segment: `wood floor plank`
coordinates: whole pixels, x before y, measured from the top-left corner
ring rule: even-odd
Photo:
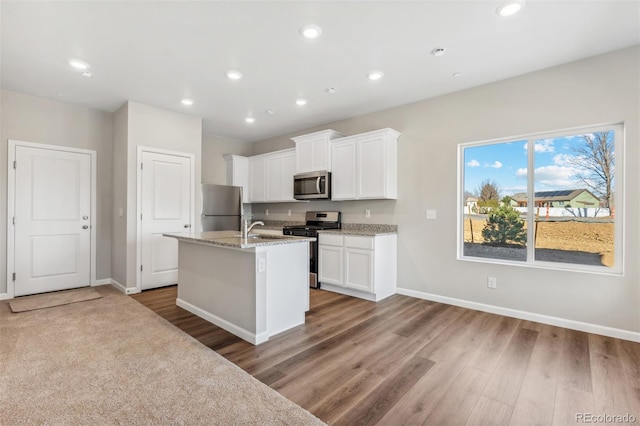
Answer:
[[[514,426],[539,425],[548,425],[552,423],[560,364],[561,341],[557,340],[561,334],[557,327],[538,324],[535,328],[538,334],[517,400],[509,423]]]
[[[401,368],[397,370],[392,376],[386,379],[379,385],[357,406],[338,419],[335,424],[338,425],[369,425],[377,423],[397,401],[403,397],[414,385],[434,365],[433,361],[418,357],[414,357]]]
[[[526,329],[519,328],[514,334],[498,363],[497,371],[492,376],[483,393],[487,397],[514,407],[525,376],[538,333],[538,332]]]
[[[477,404],[490,377],[490,374],[473,368],[465,367],[458,375],[455,380],[438,400],[435,407],[422,423],[424,425],[459,424],[465,424],[474,408]]]
[[[594,414],[593,396],[591,392],[586,392],[567,385],[559,383],[556,390],[556,396],[552,426],[564,426],[579,423],[579,416],[588,413]]]
[[[369,391],[379,385],[383,380],[383,378],[366,370],[361,370],[342,385],[338,387],[331,393],[315,402],[309,409],[310,412],[322,419],[327,423],[332,424],[362,400],[367,397]]]
[[[513,408],[510,406],[483,396],[481,396],[478,402],[469,416],[465,424],[469,426],[486,426],[505,425],[509,424]]]
[[[632,401],[627,399],[632,396],[631,389],[627,390],[630,385],[626,381],[625,372],[618,356],[617,346],[614,339],[607,337],[595,335],[589,335],[588,337],[590,348],[590,361],[592,376],[594,407],[596,413],[606,413],[614,415],[622,415],[633,411]]]
[[[561,360],[561,372],[560,383],[574,388],[575,389],[591,393],[592,389],[588,337],[587,333],[573,330],[566,330],[563,344]]]

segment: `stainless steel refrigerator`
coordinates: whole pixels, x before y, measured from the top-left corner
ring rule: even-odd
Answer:
[[[240,230],[242,214],[243,214],[242,197],[242,187],[208,184],[202,184],[202,188],[203,208],[201,220],[202,226],[202,231]]]

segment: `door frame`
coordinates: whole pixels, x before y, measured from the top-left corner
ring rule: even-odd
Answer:
[[[91,240],[90,247],[90,286],[98,285],[96,277],[96,262],[97,208],[96,204],[97,188],[97,152],[94,150],[83,149],[64,146],[30,142],[8,139],[7,171],[7,216],[6,220],[7,238],[7,257],[6,276],[7,288],[6,299],[14,298],[15,292],[15,283],[12,278],[15,268],[15,231],[12,218],[15,216],[15,192],[16,194],[15,170],[13,164],[17,147],[23,147],[41,149],[53,151],[76,153],[89,155],[91,164],[90,205],[91,214],[90,235]]]
[[[142,273],[141,269],[142,261],[142,221],[141,217],[142,211],[142,157],[145,152],[161,154],[188,158],[190,163],[190,191],[191,195],[190,200],[190,222],[192,226],[191,231],[195,224],[195,189],[196,185],[195,178],[195,154],[183,152],[168,150],[145,146],[137,146],[136,169],[136,262],[136,284],[135,293],[140,293],[142,290]]]

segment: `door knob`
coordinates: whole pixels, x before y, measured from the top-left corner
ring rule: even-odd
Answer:
[[[186,224],[185,223],[184,228],[189,228],[192,226],[190,224]]]
[[[82,229],[83,227],[83,229],[87,229],[90,227],[87,225],[83,225]]]

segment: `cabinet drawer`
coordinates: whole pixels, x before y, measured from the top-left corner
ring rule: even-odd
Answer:
[[[347,247],[365,249],[374,250],[374,240],[372,237],[362,236],[344,236],[344,246]]]
[[[341,235],[331,234],[327,234],[319,233],[319,244],[328,245],[338,246],[342,246],[343,244],[343,236]]]

